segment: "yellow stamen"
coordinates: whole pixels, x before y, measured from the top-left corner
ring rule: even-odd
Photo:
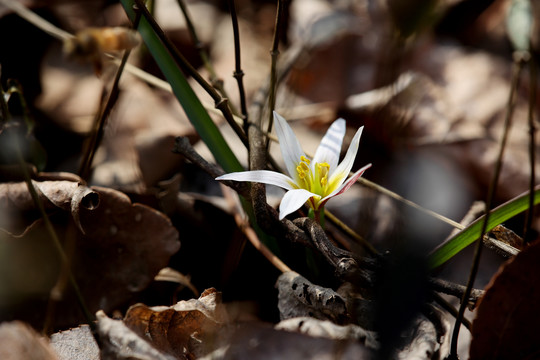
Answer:
[[[318,163],[317,166],[320,184],[323,188],[324,187],[326,186],[328,182],[329,164],[325,162],[326,163]]]

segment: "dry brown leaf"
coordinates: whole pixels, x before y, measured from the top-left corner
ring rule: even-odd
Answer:
[[[138,304],[131,307],[126,314],[124,321],[126,325],[138,334],[145,337],[159,350],[177,357],[189,356],[200,353],[200,342],[204,347],[212,344],[204,344],[204,340],[211,336],[226,322],[226,315],[221,303],[221,294],[214,289],[208,289],[196,300],[182,301],[171,307],[154,307],[150,308],[142,304]]]
[[[120,320],[114,320],[107,317],[103,311],[99,311],[96,315],[98,320],[97,327],[101,342],[101,359],[106,360],[126,359],[137,360],[173,360],[176,358],[163,353],[144,340],[144,338],[135,333]]]
[[[180,247],[177,231],[166,216],[151,208],[140,204],[133,204],[125,194],[111,189],[96,187],[90,190],[75,183],[59,182],[36,183],[44,199],[59,206],[50,218],[60,239],[64,244],[86,303],[91,311],[102,309],[109,311],[122,304],[135,294],[145,289],[159,271],[168,264],[169,259]],[[43,223],[39,220],[18,239],[6,233],[1,242],[0,277],[4,285],[0,290],[0,296],[3,300],[2,309],[13,316],[39,324],[45,313],[44,306],[50,290],[57,280],[60,272],[60,259]],[[55,326],[72,326],[82,319],[72,293],[67,290],[56,309]],[[81,193],[87,193],[100,199],[98,207],[82,206]],[[75,206],[79,222],[76,229],[72,220]],[[25,309],[25,305],[32,305],[31,310]],[[21,190],[22,198],[29,197]],[[55,183],[60,186],[55,192]],[[7,200],[11,194],[4,194]],[[81,187],[87,190],[80,191]]]
[[[98,194],[80,182],[76,182],[67,180],[60,180],[56,181],[32,181],[33,185],[37,192],[39,198],[46,210],[57,208],[71,213],[76,223],[80,228],[79,219],[79,213],[81,207],[93,210],[99,203],[99,199]],[[21,213],[36,209],[36,207],[25,182],[18,182],[14,183],[4,183],[0,184],[0,214],[5,215],[1,217],[0,228],[9,233],[17,233],[17,226],[20,219],[16,219]],[[31,218],[26,223],[27,226],[36,219]]]
[[[538,260],[540,256],[540,242],[536,242],[508,261],[502,266],[487,287],[486,292],[478,306],[476,318],[473,323],[472,332],[472,340],[470,348],[470,360],[481,359],[528,359],[537,358],[540,353],[540,333],[537,326],[540,322],[540,312],[537,307],[540,302],[540,268]]]

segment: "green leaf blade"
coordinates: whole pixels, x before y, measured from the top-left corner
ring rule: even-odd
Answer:
[[[439,246],[431,252],[428,260],[431,269],[434,269],[442,265],[466,247],[475,241],[480,238],[484,216],[482,216],[473,222],[473,223],[450,239]],[[491,212],[487,227],[487,231],[528,209],[529,203],[529,191],[496,208]],[[534,193],[534,205],[540,204],[540,189],[538,186]]]

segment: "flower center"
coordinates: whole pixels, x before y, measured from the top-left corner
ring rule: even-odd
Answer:
[[[310,167],[311,161],[307,158],[305,156],[301,156],[300,162],[298,164],[296,168],[298,174],[300,185],[305,189],[309,191],[324,197],[328,183],[328,177],[330,165],[326,162],[322,163],[316,163],[314,168]]]

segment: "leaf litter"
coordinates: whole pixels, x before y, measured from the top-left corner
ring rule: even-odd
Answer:
[[[242,239],[238,232],[210,230],[208,223],[219,229],[230,220],[215,197],[218,187],[171,151],[176,136],[188,136],[194,145],[199,140],[172,96],[126,76],[121,96],[110,119],[89,186],[75,178],[46,180],[36,177],[34,182],[58,232],[75,240],[70,260],[91,311],[98,312],[98,330],[103,341],[102,358],[224,358],[274,359],[281,358],[369,358],[378,350],[377,334],[358,325],[350,296],[363,295],[367,303],[373,300],[371,292],[353,285],[353,293],[334,291],[340,284],[323,277],[309,276],[315,283],[293,273],[267,275],[263,268],[245,264],[246,251],[238,262],[218,259],[235,253],[232,238]],[[473,199],[483,194],[490,177],[508,91],[510,62],[479,47],[465,49],[461,44],[441,41],[437,34],[421,34],[405,50],[401,65],[389,82],[374,75],[384,70],[382,46],[387,35],[387,9],[376,1],[370,9],[363,1],[337,5],[324,1],[295,1],[290,5],[289,42],[304,49],[278,98],[278,104],[300,118],[293,126],[303,129],[308,140],[335,119],[334,114],[345,116],[353,129],[364,124],[367,143],[360,149],[358,163],[374,162],[373,180],[391,188],[410,190],[405,180],[423,168],[426,158],[446,173],[456,173],[452,188],[426,187],[426,177],[411,183],[427,195],[404,191],[406,197],[421,203],[447,192],[440,209],[452,218],[462,218]],[[56,254],[48,247],[44,229],[23,181],[0,183],[0,203],[2,214],[2,276],[8,285],[1,290],[3,310],[38,327],[44,316],[46,299],[61,270]],[[69,72],[66,62],[53,52],[43,70],[43,92],[36,106],[61,128],[83,138],[88,133],[106,75],[98,81],[85,66]],[[368,237],[377,238],[378,249],[391,248],[407,217],[383,196],[363,187],[335,207],[347,206],[340,216]],[[255,321],[243,322],[227,315],[227,302],[222,303],[220,291],[210,290],[197,299],[171,302],[147,295],[157,273],[168,266],[178,267],[192,286],[202,289],[220,285],[227,300],[252,299],[270,301],[274,309],[262,304]],[[268,59],[262,44],[270,44],[272,8],[247,6],[241,24],[245,48],[248,98],[252,98],[267,75]],[[502,202],[527,188],[526,111],[526,83],[521,89],[497,202]],[[430,310],[415,319],[398,358],[444,358],[450,330],[447,316]],[[193,11],[219,74],[231,73],[234,64],[228,14],[206,3],[194,3]],[[54,12],[70,29],[92,25],[118,26],[125,19],[117,5],[99,9],[97,2],[86,15],[81,6],[53,6]],[[74,358],[74,353],[84,353],[88,359],[98,358],[99,350],[87,328],[83,326],[53,335],[51,342],[60,358]],[[68,290],[56,306],[55,329],[75,326],[82,322]],[[169,31],[178,46],[197,58],[183,27]],[[286,244],[284,258],[309,275],[309,266],[295,263],[295,256],[306,254]],[[75,171],[73,154],[66,153],[53,170]],[[478,319],[493,318],[488,298],[480,304]],[[225,83],[233,103],[238,103],[235,83],[227,77]],[[160,199],[160,183],[180,173]],[[443,241],[449,230],[431,232],[426,238]],[[26,304],[37,305],[41,314],[28,316]],[[452,210],[444,200],[457,197],[462,204]],[[530,286],[529,281],[515,283],[517,294]],[[485,12],[495,20],[502,18],[496,7]],[[135,304],[139,296],[160,306]],[[496,260],[484,278],[489,278],[501,260]],[[105,315],[125,311],[124,320]],[[324,104],[312,113],[302,106]],[[242,272],[256,272],[248,283]],[[179,295],[189,299],[194,295],[190,289]],[[178,221],[179,213],[195,221]],[[176,194],[178,188],[198,192]],[[192,258],[183,266],[174,260]],[[460,1],[444,5],[458,8]],[[106,14],[97,21],[96,12]],[[205,246],[193,247],[197,240]],[[396,181],[384,184],[390,176]],[[528,308],[524,316],[535,311]],[[152,206],[131,202],[137,200]],[[523,262],[518,256],[513,263]]]

